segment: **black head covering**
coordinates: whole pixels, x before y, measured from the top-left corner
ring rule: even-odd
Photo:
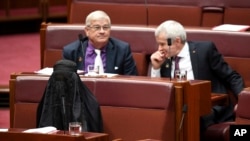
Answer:
[[[83,125],[83,131],[96,132],[102,132],[103,128],[101,114],[99,105],[96,99],[89,89],[83,83],[77,73],[77,68],[76,63],[69,60],[60,60],[56,62],[53,68],[53,72],[49,80],[45,89],[44,94],[40,103],[37,110],[37,127],[53,126],[60,130],[68,130],[68,123],[75,121],[81,122]]]
[[[77,67],[75,62],[68,60],[59,60],[59,62],[58,60],[54,66],[53,65],[53,70],[54,72],[59,71],[64,71],[67,72],[65,71],[74,72],[76,73],[77,71]]]

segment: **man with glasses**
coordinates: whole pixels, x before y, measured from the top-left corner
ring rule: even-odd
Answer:
[[[130,46],[128,43],[112,37],[110,37],[111,29],[111,21],[109,16],[103,11],[98,10],[90,13],[86,18],[85,23],[85,27],[84,29],[86,37],[79,36],[79,40],[73,42],[67,45],[63,49],[63,58],[66,59],[71,60],[77,63],[78,70],[84,70],[87,74],[89,65],[94,65],[97,54],[96,54],[95,50],[100,50],[102,66],[102,70],[106,73],[113,73],[123,75],[137,75],[137,70],[136,65],[131,52]]]

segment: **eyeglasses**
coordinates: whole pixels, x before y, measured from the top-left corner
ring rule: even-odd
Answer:
[[[106,31],[110,29],[110,25],[98,26],[99,25],[94,25],[92,26],[87,26],[90,28],[94,30],[95,31],[100,31],[102,28],[105,32]]]

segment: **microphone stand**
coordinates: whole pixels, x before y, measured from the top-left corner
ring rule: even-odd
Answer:
[[[182,117],[180,123],[179,130],[181,130],[183,125],[185,115],[187,111],[187,106],[188,105],[184,104],[182,110]]]
[[[171,50],[170,46],[172,45],[172,39],[171,38],[167,38],[167,42],[169,49],[169,55],[171,55]],[[171,56],[169,57],[170,63],[170,67],[171,65],[170,70],[170,82],[172,79],[172,73],[171,75],[172,67],[172,57]]]
[[[80,49],[83,53],[84,52],[83,41],[83,36],[84,35],[80,34],[78,36],[80,43]]]
[[[80,34],[79,33],[78,38],[80,42],[82,48],[83,46],[82,42],[83,40],[83,36],[84,35]]]
[[[186,104],[184,104],[182,110],[182,116],[179,127],[178,136],[179,140],[181,140],[180,137],[181,132],[183,125],[184,120],[186,112],[187,112],[187,108],[188,108]]]
[[[65,135],[66,127],[66,116],[65,103],[65,99],[64,94],[62,97],[61,95],[62,104],[63,118],[63,125],[64,133]]]

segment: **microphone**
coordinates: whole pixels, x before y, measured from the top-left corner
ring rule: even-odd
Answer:
[[[182,117],[180,123],[179,130],[181,130],[183,125],[184,119],[186,113],[188,108],[186,104],[184,104],[182,110]]]
[[[170,69],[170,82],[172,79],[171,73],[172,67],[172,57],[170,57],[170,53],[171,55],[170,51],[171,53],[170,47],[172,44],[172,39],[171,38],[167,38],[167,42],[169,49],[168,53],[169,51],[169,57],[168,58],[170,61],[171,66],[170,64],[171,68]]]
[[[80,42],[82,51],[83,51],[83,35],[82,34],[78,34],[78,38]]]
[[[82,62],[84,57],[85,57],[84,53],[84,49],[83,42],[84,42],[83,35],[82,34],[78,34],[78,38],[80,42],[80,46],[79,46],[78,50],[80,53],[78,55],[78,62]],[[85,70],[84,65],[83,66],[83,70]],[[83,57],[80,55],[83,54]]]
[[[172,41],[171,38],[167,38],[167,42],[169,47],[172,45]]]
[[[84,41],[83,40],[83,36],[84,35],[80,34],[78,36],[80,42]]]
[[[65,103],[65,99],[64,95],[61,96],[62,104],[63,118],[63,125],[64,133],[65,135],[66,127],[66,123],[67,125],[66,120],[66,114]]]

